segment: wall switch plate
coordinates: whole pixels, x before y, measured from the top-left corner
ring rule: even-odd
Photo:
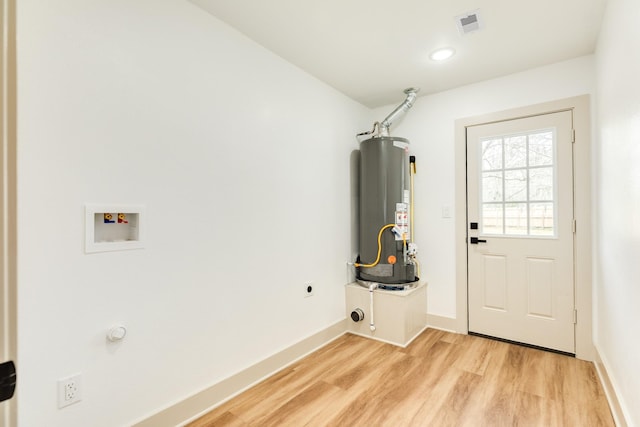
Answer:
[[[451,206],[447,205],[443,205],[442,208],[442,218],[451,218]]]
[[[310,297],[314,295],[315,286],[313,282],[309,281],[304,283],[304,296],[306,297]]]
[[[79,402],[82,398],[82,378],[80,373],[72,376],[64,378],[58,380],[58,408],[63,408],[74,403]]]

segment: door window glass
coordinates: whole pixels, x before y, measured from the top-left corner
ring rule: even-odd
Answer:
[[[482,149],[481,164],[481,228],[481,234],[524,236],[536,237],[540,236],[555,237],[556,233],[555,168],[555,129],[544,129],[521,134],[487,138],[480,141]]]

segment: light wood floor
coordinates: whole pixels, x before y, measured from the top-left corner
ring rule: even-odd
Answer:
[[[428,328],[405,349],[348,334],[341,337],[226,403],[192,423],[188,427],[219,426],[438,426],[614,426],[607,402],[592,364],[569,357],[478,337],[454,334]]]

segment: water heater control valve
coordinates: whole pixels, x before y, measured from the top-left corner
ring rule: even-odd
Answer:
[[[418,248],[416,243],[409,243],[408,246],[407,254],[409,257],[413,257],[417,256]]]

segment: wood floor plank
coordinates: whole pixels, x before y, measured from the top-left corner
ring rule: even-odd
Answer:
[[[401,359],[401,354],[397,352],[390,346],[383,343],[378,342],[372,345],[368,345],[366,350],[362,350],[345,361],[324,374],[323,377],[326,381],[344,389],[349,389],[368,375],[375,369],[380,369],[379,364],[381,360],[389,359],[396,352]]]
[[[311,426],[323,426],[334,425],[338,426],[345,422],[350,408],[356,413],[360,413],[364,411],[359,408],[364,406],[375,392],[370,385],[377,381],[382,373],[390,369],[397,363],[405,363],[405,356],[399,352],[393,352],[386,357],[378,360],[372,359],[374,364],[369,371],[363,371],[361,376],[349,386],[348,390],[345,390],[345,396],[325,408],[319,413],[306,425]],[[336,384],[344,385],[343,379],[336,379]]]
[[[481,380],[481,376],[455,368],[451,368],[446,374],[443,381],[439,382],[430,394],[424,397],[428,397],[416,415],[412,418],[412,425],[422,425],[429,426],[433,425],[444,426],[455,426],[459,425],[461,415],[468,404],[472,395],[476,393]]]
[[[454,365],[455,366],[466,371],[480,375],[484,374],[490,360],[489,356],[491,347],[489,341],[479,337],[462,335],[463,340],[457,342],[464,350]]]
[[[350,335],[343,342],[337,343],[334,351],[315,353],[286,369],[286,375],[282,377],[277,377],[275,381],[270,378],[255,387],[256,393],[246,393],[228,404],[227,410],[247,422],[251,423],[263,417],[265,413],[279,407],[292,398],[295,394],[303,392],[306,388],[312,386],[315,380],[323,375],[328,375],[335,371],[343,368],[351,358],[361,353],[373,352],[376,348],[362,339],[353,340],[354,336]]]
[[[328,425],[336,426],[355,425],[370,417],[376,417],[379,412],[377,409],[379,405],[383,404],[386,392],[405,380],[412,367],[411,360],[411,356],[404,354],[396,361],[382,370],[376,369],[377,373],[375,377],[371,378],[366,382],[359,383],[355,393],[356,399],[334,416]],[[402,353],[395,352],[396,357]]]
[[[411,425],[416,415],[422,408],[426,401],[433,405],[429,398],[430,393],[434,392],[438,383],[443,382],[443,377],[448,371],[448,366],[444,363],[447,359],[452,349],[452,344],[443,341],[439,341],[431,346],[428,356],[416,357],[413,360],[417,361],[417,367],[412,371],[408,381],[400,385],[401,391],[397,393],[397,398],[392,401],[392,407],[386,416],[385,424],[398,426]]]
[[[405,349],[350,334],[343,336],[220,406],[192,423],[188,427],[234,426],[296,426],[322,427],[327,426],[467,426],[471,427],[492,426],[615,426],[593,364],[565,356],[479,337],[455,334],[428,328]]]
[[[215,426],[238,427],[245,427],[249,426],[249,425],[234,415],[227,411],[220,413],[216,411],[213,411],[209,413],[190,424],[189,423],[190,427],[202,427]]]
[[[417,337],[404,349],[397,350],[400,351],[405,352],[414,356],[427,356],[429,353],[432,346],[438,343],[444,342],[444,340],[450,333],[440,330],[430,329],[428,332],[426,331]]]
[[[300,426],[306,425],[309,421],[327,405],[344,396],[345,392],[340,388],[323,381],[318,381],[301,393],[297,395],[275,410],[263,417],[254,420],[252,424],[267,427],[274,427],[281,426],[286,424]]]

